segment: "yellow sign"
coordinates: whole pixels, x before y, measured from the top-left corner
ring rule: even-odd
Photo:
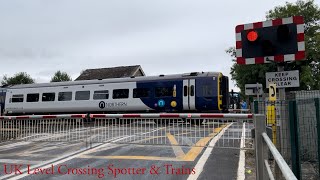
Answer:
[[[276,84],[269,84],[269,101],[276,101]]]

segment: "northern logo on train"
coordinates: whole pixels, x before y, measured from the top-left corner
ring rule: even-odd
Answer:
[[[164,107],[165,105],[165,101],[161,99],[158,101],[158,106],[160,107]]]
[[[103,101],[102,100],[99,104],[99,106],[101,109],[105,108],[105,102]]]

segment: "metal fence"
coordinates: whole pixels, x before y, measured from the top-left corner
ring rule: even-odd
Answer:
[[[283,158],[269,137],[266,132],[266,119],[264,114],[256,114],[254,121],[256,129],[255,130],[255,141],[256,163],[256,179],[262,180],[266,180],[268,179],[272,180],[277,179],[282,179],[282,177],[287,180],[296,180],[297,178]],[[276,168],[274,167],[279,167],[281,175],[279,175]],[[269,150],[272,157],[271,159],[269,154],[268,157],[268,152]]]
[[[214,147],[229,148],[240,148],[241,141],[245,145],[241,148],[252,148],[251,130],[253,126],[252,114],[168,114],[108,114],[74,115],[40,116],[9,116],[0,118],[0,141],[84,141],[90,144],[95,143],[107,143],[105,142],[115,143],[114,140],[117,139],[116,143],[153,145],[194,146],[201,147],[210,146],[208,142],[214,138],[217,140]]]
[[[84,120],[86,115],[78,114],[80,115],[67,115],[41,116],[23,116],[9,117],[11,116],[4,117],[0,117],[0,141],[11,141],[15,140],[32,141],[81,141],[87,137],[86,129],[84,126]]]
[[[295,123],[292,129],[292,133],[294,137],[292,138],[292,142],[294,142],[296,148],[294,149],[296,160],[297,165],[293,167],[298,174],[302,179],[320,179],[319,170],[319,157],[320,150],[319,152],[320,128],[320,119],[319,112],[320,114],[319,101],[319,97],[314,99],[302,99],[295,101],[291,102],[292,109],[294,109],[293,116],[290,120]]]
[[[287,92],[286,96],[287,98],[285,99],[289,100],[293,100],[308,99],[320,98],[320,90],[314,90],[308,91],[302,90],[304,91],[295,91]]]
[[[267,118],[266,123],[272,130],[271,137],[273,143],[274,143],[286,162],[289,164],[298,179],[320,179],[319,171],[319,148],[320,122],[320,117],[319,98],[303,99],[306,97],[316,97],[318,91],[314,92],[300,92],[295,94],[299,99],[293,100],[270,102],[267,101],[255,102],[255,113],[265,114]]]
[[[288,164],[292,165],[291,164],[291,146],[292,148],[290,136],[289,111],[289,105],[288,101],[278,101],[274,102],[270,101],[255,101],[254,104],[254,113],[257,114],[262,114],[266,115],[266,125],[269,129],[269,133],[270,138]]]

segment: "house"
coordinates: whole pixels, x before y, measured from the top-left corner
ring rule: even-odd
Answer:
[[[132,77],[132,76],[136,77],[141,76],[145,76],[145,74],[142,69],[140,65],[136,65],[132,66],[123,66],[106,68],[92,69],[88,69],[82,72],[79,77],[75,79],[75,81],[84,80],[102,79],[117,78]]]

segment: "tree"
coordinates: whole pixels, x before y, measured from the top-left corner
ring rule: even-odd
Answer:
[[[35,83],[35,80],[31,78],[31,76],[25,72],[21,72],[16,74],[12,77],[8,77],[7,75],[4,75],[3,80],[1,82],[2,86],[14,85],[19,84],[31,84]]]
[[[65,72],[61,72],[60,70],[56,72],[52,78],[50,82],[57,82],[68,81],[72,81],[71,77]]]
[[[305,27],[306,57],[306,61],[302,61],[290,63],[285,65],[285,70],[299,70],[300,74],[300,88],[292,88],[288,90],[298,90],[296,89],[305,90],[320,89],[320,23],[319,25],[320,17],[320,8],[315,4],[314,0],[309,0],[305,1],[299,0],[295,3],[287,3],[282,6],[278,6],[273,9],[268,11],[266,16],[267,20],[288,17],[293,16],[300,15],[304,17]],[[265,88],[265,72],[273,72],[277,70],[275,64],[246,65],[238,65],[234,59],[232,60],[235,62],[231,68],[231,78],[236,81],[236,85],[244,92],[244,88],[245,84],[260,82]],[[235,58],[235,49],[236,48],[232,47],[225,51],[234,58]]]

